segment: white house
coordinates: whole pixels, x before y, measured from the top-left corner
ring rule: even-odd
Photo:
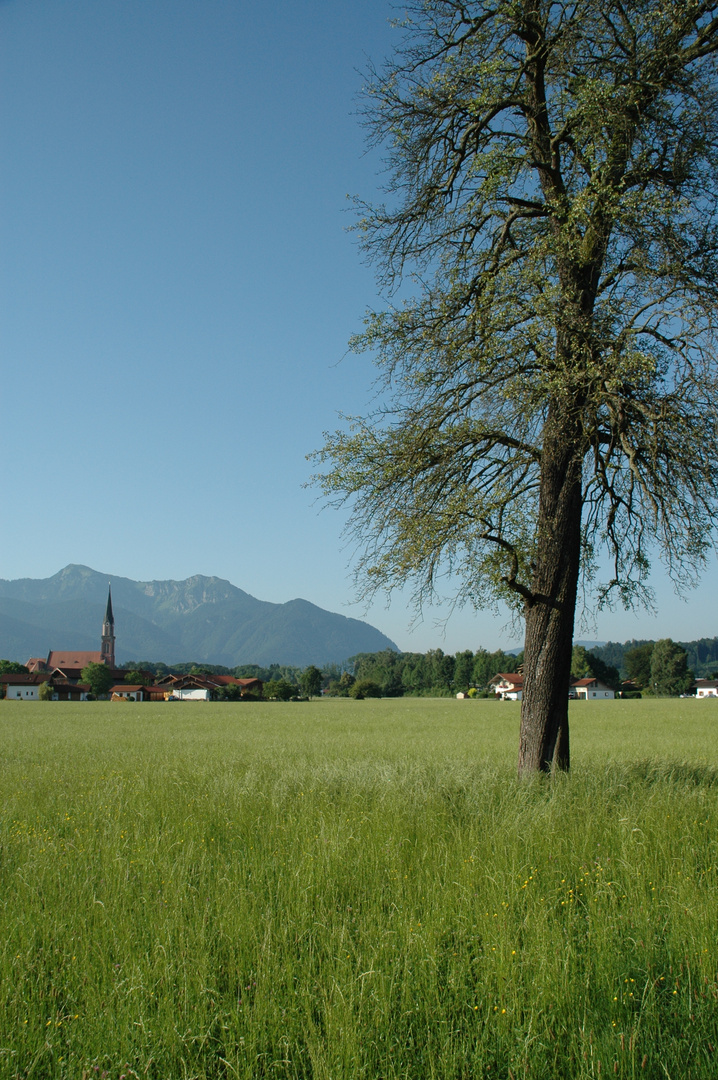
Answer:
[[[569,697],[573,699],[591,700],[614,699],[616,695],[614,691],[594,677],[587,677],[577,680],[572,680],[569,691]]]
[[[696,698],[701,698],[718,697],[718,680],[700,679],[696,679]]]
[[[5,699],[12,700],[35,701],[39,700],[39,688],[42,683],[50,681],[47,675],[42,676],[35,674],[15,674],[3,675],[1,680],[5,687]]]
[[[499,673],[491,680],[489,685],[493,688],[496,696],[502,700],[515,700],[519,701],[522,699],[523,685],[523,675],[515,673]]]
[[[138,684],[123,684],[114,685],[110,690],[111,700],[143,701],[145,686]]]
[[[74,683],[56,673],[52,675],[40,673],[19,673],[0,675],[0,685],[4,685],[6,700],[38,701],[40,687],[43,683],[50,682],[52,689],[52,700],[69,701],[86,700],[90,687],[84,684]]]
[[[208,688],[194,687],[175,687],[172,692],[175,699],[193,701],[209,701],[211,698],[211,692]]]

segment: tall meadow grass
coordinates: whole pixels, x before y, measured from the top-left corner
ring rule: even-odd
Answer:
[[[519,715],[513,704],[414,699],[268,704],[0,703],[0,786],[0,1077],[15,1078],[371,1078],[451,1078],[718,1077],[718,703],[696,701],[576,703],[571,713],[574,766],[570,777],[519,783],[515,778]]]

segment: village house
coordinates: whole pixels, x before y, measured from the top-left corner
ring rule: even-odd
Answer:
[[[615,691],[594,677],[584,677],[584,678],[572,680],[569,691],[569,698],[573,699],[584,700],[615,699]]]
[[[52,687],[52,700],[58,701],[81,701],[86,700],[91,687],[83,684],[72,682],[59,673],[36,673],[5,674],[0,676],[0,684],[4,690],[5,700],[38,701],[41,684],[50,683]]]
[[[110,688],[110,701],[166,701],[171,693],[161,686],[138,684],[129,684],[122,682]]]
[[[157,687],[166,690],[165,700],[178,700],[209,701],[222,689],[232,686],[237,687],[241,697],[248,693],[261,697],[263,688],[261,680],[254,678],[239,679],[233,676],[198,673],[192,673],[184,675],[168,675],[157,681]]]
[[[494,691],[497,697],[501,700],[514,700],[521,701],[523,692],[523,682],[524,678],[522,674],[514,673],[498,673],[491,681],[489,685]]]
[[[210,678],[219,686],[224,687],[233,685],[239,687],[242,695],[250,693],[261,697],[263,690],[263,682],[259,679],[255,677],[247,678],[239,678],[229,675],[219,675],[213,674]]]
[[[695,697],[701,699],[710,698],[714,698],[718,697],[718,680],[710,679],[697,679],[695,683]]]

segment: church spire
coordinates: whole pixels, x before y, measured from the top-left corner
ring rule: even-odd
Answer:
[[[111,584],[108,584],[108,597],[105,615],[102,628],[101,661],[111,668],[115,668],[115,645],[114,622],[111,597]]]

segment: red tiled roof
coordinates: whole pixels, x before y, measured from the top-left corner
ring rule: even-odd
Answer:
[[[102,653],[98,651],[74,651],[54,650],[50,652],[47,662],[49,668],[66,667],[82,669],[91,663],[102,663]]]
[[[18,673],[14,674],[4,674],[0,675],[0,682],[7,685],[36,685],[40,683],[50,681],[50,675],[46,673]]]
[[[503,680],[511,683],[515,686],[521,686],[524,680],[524,676],[516,673],[497,673],[491,681],[492,684],[499,680]]]

